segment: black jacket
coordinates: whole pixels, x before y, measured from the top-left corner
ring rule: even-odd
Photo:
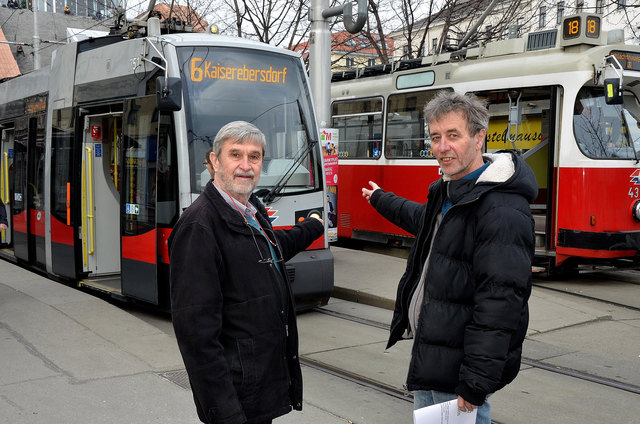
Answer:
[[[495,392],[513,380],[519,371],[522,345],[528,325],[528,300],[531,289],[531,268],[535,247],[534,224],[528,203],[537,196],[537,185],[532,171],[521,158],[510,152],[483,156],[492,162],[477,180],[436,181],[430,186],[427,203],[423,205],[377,189],[371,197],[371,204],[386,218],[417,237],[409,255],[406,270],[400,281],[388,347],[399,341],[409,327],[408,307],[430,249],[433,225],[447,193],[453,204],[443,218],[433,243],[408,374],[407,383],[408,390],[435,390],[458,394],[473,404],[481,405],[487,394]]]
[[[178,343],[189,377],[199,417],[204,423],[222,423],[226,424],[264,422],[302,407],[302,379],[298,356],[298,339],[294,305],[289,283],[270,261],[271,256],[267,240],[224,200],[212,183],[208,183],[202,195],[184,212],[172,232],[169,241],[172,320]],[[325,231],[319,220],[307,220],[288,230],[273,231],[263,207],[257,205],[260,212],[257,216],[263,228],[277,245],[276,252],[282,259],[280,265],[284,272],[284,262],[308,246]]]
[[[8,225],[7,216],[5,208],[5,206],[1,200],[0,201],[0,224],[3,224]]]

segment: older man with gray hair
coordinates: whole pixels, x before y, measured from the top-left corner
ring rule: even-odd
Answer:
[[[285,268],[285,262],[307,247],[325,231],[323,221],[311,218],[297,224],[289,230],[273,230],[268,217],[253,192],[259,180],[266,147],[265,135],[252,124],[237,120],[222,127],[214,140],[211,160],[216,179],[207,183],[203,193],[181,216],[169,239],[172,320],[177,340],[189,377],[198,414],[202,422],[231,424],[252,423],[270,423],[274,418],[302,408],[302,378],[298,356],[298,338],[293,297]]]

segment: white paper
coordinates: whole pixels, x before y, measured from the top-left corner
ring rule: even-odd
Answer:
[[[450,401],[425,407],[420,409],[414,410],[414,424],[476,424],[477,407],[473,412],[461,412],[458,408],[456,399]]]

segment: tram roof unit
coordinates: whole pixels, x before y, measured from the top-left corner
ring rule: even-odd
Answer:
[[[96,88],[103,88],[99,98],[109,98],[135,96],[141,81],[158,69],[151,61],[164,66],[163,60],[159,57],[158,50],[166,56],[163,46],[171,45],[175,47],[202,46],[236,47],[246,49],[252,49],[299,57],[299,53],[248,39],[207,33],[172,33],[140,38],[125,39],[119,35],[113,35],[85,40],[60,46],[53,54],[52,65],[0,83],[0,97],[7,103],[35,95],[50,92],[52,99],[56,98],[56,108],[69,106],[97,100]],[[150,42],[156,47],[148,47]],[[50,80],[57,83],[49,84]]]
[[[445,86],[457,83],[471,82],[523,76],[582,71],[594,73],[594,69],[603,69],[605,65],[604,57],[609,55],[612,50],[621,49],[640,53],[640,46],[624,44],[622,30],[614,30],[607,32],[599,32],[598,37],[589,39],[582,37],[575,40],[566,40],[557,29],[530,33],[521,38],[496,41],[458,51],[443,53],[410,60],[334,73],[332,77],[333,95],[335,99],[347,98],[357,95],[371,93],[374,86],[376,93],[390,92],[406,88],[425,88],[431,86]],[[408,85],[398,84],[398,77],[422,74],[431,74],[432,80],[420,85]],[[334,84],[347,81],[349,84]]]

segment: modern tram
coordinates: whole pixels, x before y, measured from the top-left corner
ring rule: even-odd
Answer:
[[[167,239],[181,212],[197,198],[210,178],[203,160],[219,128],[233,120],[251,121],[265,133],[268,144],[257,194],[264,198],[274,228],[288,228],[313,213],[325,214],[325,183],[319,135],[304,65],[297,53],[252,41],[210,34],[162,34],[152,17],[147,28],[148,36],[134,38],[113,35],[67,44],[54,51],[51,66],[0,83],[0,192],[9,217],[9,229],[1,233],[0,257],[45,271],[49,276],[102,292],[119,299],[141,301],[169,310],[169,261]],[[333,259],[325,236],[285,264],[299,310],[327,303],[333,287]]]
[[[416,201],[425,202],[429,184],[439,177],[439,167],[430,147],[428,127],[423,116],[423,107],[438,90],[453,90],[463,93],[473,93],[489,102],[490,120],[485,146],[487,153],[507,148],[517,150],[534,171],[539,187],[539,196],[530,206],[536,222],[536,263],[548,271],[576,270],[579,265],[605,263],[620,266],[636,266],[640,255],[640,46],[625,44],[622,30],[601,31],[601,16],[584,13],[565,17],[560,28],[527,34],[520,38],[491,42],[473,47],[418,59],[336,73],[332,77],[332,125],[339,133],[338,237],[374,241],[396,245],[410,245],[413,240],[408,233],[390,223],[365,204],[359,192],[371,179],[387,190]]]

